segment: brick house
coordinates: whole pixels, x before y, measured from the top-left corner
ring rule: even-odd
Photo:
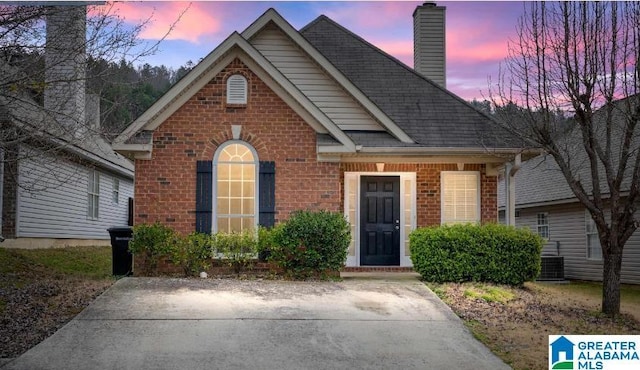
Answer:
[[[453,222],[497,222],[497,174],[504,164],[519,155],[520,150],[507,142],[489,118],[444,88],[444,8],[427,2],[414,12],[416,63],[415,71],[323,15],[298,31],[271,8],[243,32],[232,34],[115,140],[114,149],[136,159],[134,224],[160,222],[184,233],[232,231],[271,225],[287,219],[291,211],[303,209],[342,211],[351,225],[352,237],[346,266],[411,266],[408,244],[408,233],[416,227]],[[428,30],[431,38],[419,37]]]

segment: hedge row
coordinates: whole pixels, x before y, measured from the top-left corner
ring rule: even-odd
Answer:
[[[504,225],[490,224],[480,226],[467,224],[424,228],[417,229],[410,234],[411,257],[414,268],[424,280],[436,282],[448,282],[479,281],[513,285],[521,285],[524,281],[534,280],[540,272],[540,258],[543,242],[541,238],[527,229],[518,229]]]
[[[140,273],[147,275],[154,275],[158,273],[158,262],[167,256],[173,264],[181,267],[185,275],[195,275],[210,268],[212,258],[216,258],[232,267],[236,273],[250,267],[259,255],[266,255],[268,260],[292,278],[327,277],[340,270],[344,265],[350,240],[349,226],[342,214],[324,211],[315,212],[305,211],[297,211],[292,214],[289,220],[271,229],[260,228],[258,232],[248,231],[241,233],[219,233],[211,235],[199,233],[193,233],[186,236],[180,235],[170,228],[159,223],[134,226],[133,237],[129,244],[131,253],[144,255],[146,262],[146,270]]]

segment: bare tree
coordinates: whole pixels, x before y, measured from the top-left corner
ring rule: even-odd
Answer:
[[[588,210],[597,228],[603,256],[603,284],[602,311],[612,317],[620,313],[620,278],[623,247],[640,225],[637,209],[640,198],[640,94],[640,3],[636,2],[538,2],[527,4],[517,27],[517,38],[510,41],[509,53],[501,79],[490,91],[500,125],[531,147],[541,148],[552,158],[575,196]],[[568,124],[554,112],[563,111],[573,117]],[[516,103],[520,109],[501,109]]]
[[[72,4],[52,6],[42,5],[29,5],[25,6],[14,4],[0,4],[0,151],[6,175],[15,175],[18,161],[25,159],[41,162],[43,168],[53,168],[52,163],[61,159],[77,159],[70,148],[79,147],[93,152],[110,151],[101,139],[103,132],[95,113],[100,105],[86,93],[88,62],[111,63],[125,62],[133,63],[156,52],[160,41],[146,42],[139,38],[141,31],[149,24],[151,17],[133,26],[116,14],[113,3],[93,5]],[[90,78],[108,80],[109,76],[92,76]],[[100,90],[88,93],[100,95]],[[166,30],[168,35],[173,25]]]

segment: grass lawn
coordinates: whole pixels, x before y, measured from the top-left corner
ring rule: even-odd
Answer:
[[[622,315],[613,321],[599,313],[600,308],[602,287],[601,283],[585,282],[572,282],[568,284],[537,283],[528,283],[522,288],[514,288],[481,283],[447,284],[428,284],[431,289],[442,298],[465,323],[477,338],[516,370],[535,369],[543,369],[548,367],[548,335],[557,334],[640,334],[640,286],[623,285],[621,293],[622,299]]]
[[[83,309],[98,295],[115,282],[111,275],[111,247],[74,247],[70,248],[28,250],[0,248],[0,358],[17,356],[49,336]]]

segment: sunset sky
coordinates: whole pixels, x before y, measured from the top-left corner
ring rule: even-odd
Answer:
[[[241,32],[270,7],[274,8],[298,30],[323,13],[327,16],[408,65],[413,66],[412,13],[421,1],[384,2],[361,1],[357,2],[239,2],[173,2],[126,2],[116,4],[118,14],[133,24],[152,15],[152,23],[140,34],[144,39],[151,40],[160,38],[183,10],[187,10],[167,39],[161,44],[159,52],[144,61],[154,65],[162,64],[176,68],[190,61],[197,62],[209,53],[234,31]],[[499,64],[506,56],[508,39],[514,37],[517,21],[523,10],[522,2],[469,2],[443,1],[436,4],[446,6],[447,44],[447,88],[466,99],[481,98],[486,95],[490,76],[495,81],[498,77]]]

